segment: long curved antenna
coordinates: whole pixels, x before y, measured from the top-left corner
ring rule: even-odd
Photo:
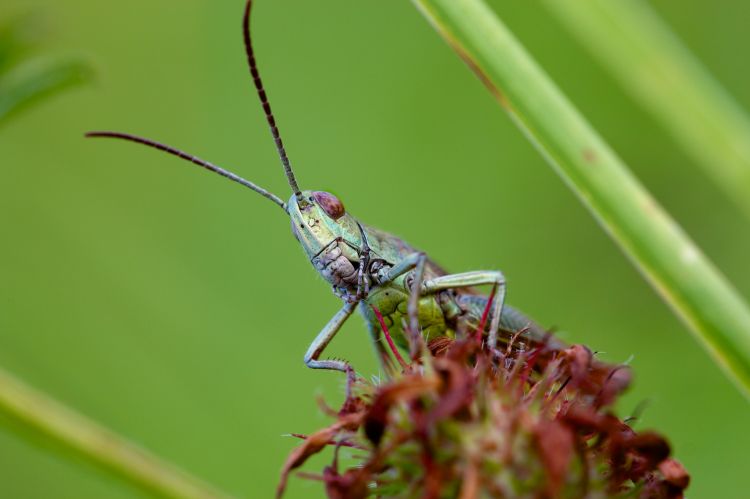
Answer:
[[[265,91],[262,82],[257,66],[252,45],[250,33],[250,16],[252,0],[248,0],[246,4],[243,20],[243,35],[248,64],[250,71],[268,123],[289,184],[294,194],[299,196],[301,193],[288,158]]]
[[[103,131],[88,132],[85,137],[94,138],[111,138],[120,139],[137,143],[160,150],[193,163],[227,178],[253,190],[278,205],[286,212],[286,204],[277,196],[249,181],[231,172],[199,158],[167,145],[152,140],[129,134],[116,132]]]

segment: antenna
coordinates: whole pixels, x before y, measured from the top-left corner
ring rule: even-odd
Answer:
[[[111,138],[120,139],[145,145],[162,151],[193,163],[227,178],[253,190],[278,205],[286,212],[286,204],[277,196],[249,181],[231,172],[199,158],[167,145],[152,140],[129,134],[116,132],[101,131],[87,133],[85,137],[92,138]]]
[[[250,35],[250,16],[252,4],[252,0],[248,0],[246,4],[243,20],[243,35],[248,64],[250,72],[268,123],[286,176],[289,184],[294,194],[298,196],[302,193],[299,188],[288,158],[265,91],[262,82],[255,58]]]

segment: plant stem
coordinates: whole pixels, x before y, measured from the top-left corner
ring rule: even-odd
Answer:
[[[191,499],[225,498],[229,497],[171,464],[162,460],[91,420],[27,385],[6,371],[0,369],[0,411],[9,415],[27,427],[76,452],[96,464],[160,497]]]
[[[634,99],[655,116],[682,147],[749,217],[750,215],[750,119],[735,100],[681,42],[645,1],[636,0],[582,0],[570,1],[546,0],[547,6],[619,81]]]
[[[476,73],[531,141],[676,313],[690,328],[719,365],[746,395],[750,397],[750,310],[729,283],[634,177],[622,161],[593,129],[519,43],[491,9],[480,0],[413,0],[430,22]]]

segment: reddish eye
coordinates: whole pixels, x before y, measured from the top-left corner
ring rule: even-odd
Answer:
[[[323,209],[328,216],[334,220],[341,218],[345,213],[345,209],[341,201],[335,196],[327,192],[319,191],[314,191],[312,195],[317,204]]]

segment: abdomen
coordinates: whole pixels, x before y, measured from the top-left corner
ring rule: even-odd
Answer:
[[[498,335],[498,344],[506,344],[517,333],[522,332],[516,341],[522,342],[527,346],[545,343],[552,349],[565,348],[564,344],[550,335],[549,331],[543,328],[523,313],[509,305],[505,304],[502,310]],[[482,314],[487,306],[488,296],[483,295],[461,294],[456,297],[456,301],[461,308],[466,311],[468,316],[466,320],[471,322],[472,329],[478,327]],[[486,324],[485,331],[490,327]]]
[[[419,323],[422,334],[427,342],[442,336],[454,338],[457,331],[474,331],[479,325],[483,313],[487,305],[488,297],[484,295],[442,292],[437,294],[421,297],[419,304]],[[365,301],[365,305],[360,309],[374,334],[381,331],[381,325],[372,309],[373,305],[380,311],[390,335],[399,347],[408,351],[409,345],[405,333],[404,325],[408,323],[408,309],[409,293],[398,283],[389,286],[373,289]],[[537,345],[545,341],[551,349],[565,348],[562,343],[550,336],[548,332],[521,312],[508,305],[504,305],[500,321],[500,330],[498,334],[499,345],[507,344],[516,333],[521,332],[517,339],[517,347]],[[489,328],[489,319],[485,325],[485,335]]]
[[[373,332],[381,331],[381,326],[371,307],[377,308],[383,317],[386,326],[395,343],[401,348],[408,351],[409,347],[408,341],[405,335],[404,324],[408,324],[408,307],[409,295],[404,288],[398,285],[392,285],[372,290],[365,301],[365,306],[360,309]],[[447,326],[444,313],[434,295],[420,297],[418,315],[421,332],[426,341],[442,336],[451,334]]]

